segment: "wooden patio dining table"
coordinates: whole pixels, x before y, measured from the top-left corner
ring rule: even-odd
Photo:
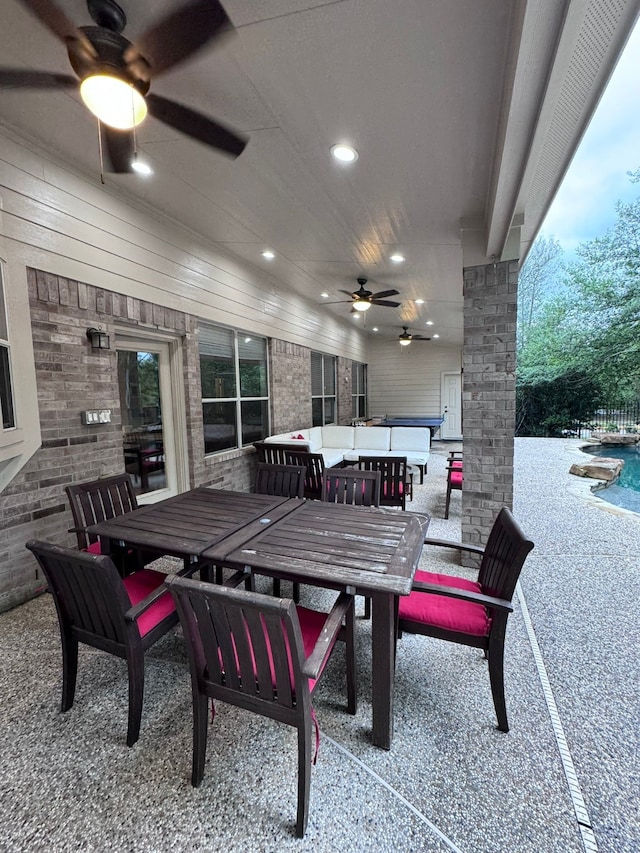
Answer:
[[[393,735],[393,696],[395,665],[395,604],[398,596],[409,594],[429,521],[428,516],[394,510],[350,506],[205,488],[200,488],[92,526],[89,531],[100,535],[105,551],[109,542],[141,548],[150,551],[233,568],[249,566],[257,573],[333,589],[345,589],[372,597],[372,741],[378,747],[390,749]]]

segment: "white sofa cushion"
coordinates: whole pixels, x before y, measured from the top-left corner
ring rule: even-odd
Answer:
[[[391,436],[389,449],[393,451],[405,450],[410,451],[414,451],[429,452],[430,446],[430,429],[421,427],[394,427],[390,429]],[[375,430],[382,429],[376,426]]]
[[[322,431],[322,427],[317,426],[311,428],[307,431],[309,435],[310,448],[311,452],[317,453],[321,450],[322,446],[322,440],[323,436]]]
[[[350,450],[354,447],[354,428],[349,426],[343,426],[331,425],[322,427],[322,448]]]
[[[392,432],[391,428],[379,427],[354,427],[354,441],[352,446],[355,451],[362,449],[367,451],[371,451],[379,450],[383,452],[390,450],[390,437]],[[368,455],[376,455],[372,452]]]
[[[342,449],[322,448],[320,451],[323,457],[325,468],[340,466],[345,456],[345,451]]]

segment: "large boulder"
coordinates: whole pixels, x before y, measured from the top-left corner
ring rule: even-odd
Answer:
[[[592,438],[596,439],[600,444],[607,445],[632,445],[638,443],[640,440],[640,434],[628,433],[608,433],[592,432]]]
[[[591,461],[584,463],[574,463],[571,467],[569,473],[583,477],[591,478],[607,482],[614,481],[619,475],[624,465],[623,461],[619,459],[604,457],[592,457]]]

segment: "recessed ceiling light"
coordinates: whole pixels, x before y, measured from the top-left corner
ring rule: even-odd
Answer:
[[[153,170],[149,165],[143,161],[136,159],[131,162],[131,168],[137,173],[146,176],[153,175]]]
[[[420,298],[414,300],[415,304],[420,305],[424,304],[424,299],[420,299]]]
[[[425,325],[430,326],[434,325],[433,324],[433,321],[427,320],[429,321],[426,321]]]
[[[375,332],[379,331],[378,327],[374,327],[373,326],[372,331]]]
[[[438,338],[440,337],[439,334],[435,334],[434,333],[433,338]]]
[[[358,152],[351,146],[344,144],[337,144],[331,147],[332,156],[340,162],[349,163],[355,162],[358,158]]]
[[[394,263],[400,263],[404,262],[405,258],[405,257],[400,254],[392,254],[394,255],[390,256],[390,261]]]
[[[266,250],[261,253],[264,258],[268,260],[271,260],[275,258],[275,254],[272,250]]]
[[[323,292],[322,294],[321,292],[321,297],[324,298],[328,298],[329,296],[329,294],[325,292]]]

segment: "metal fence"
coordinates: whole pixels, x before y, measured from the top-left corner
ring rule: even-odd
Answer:
[[[640,432],[640,399],[634,402],[622,404],[600,409],[596,411],[588,422],[575,421],[567,425],[562,431],[563,435],[587,438],[594,432],[607,432],[636,433]]]

